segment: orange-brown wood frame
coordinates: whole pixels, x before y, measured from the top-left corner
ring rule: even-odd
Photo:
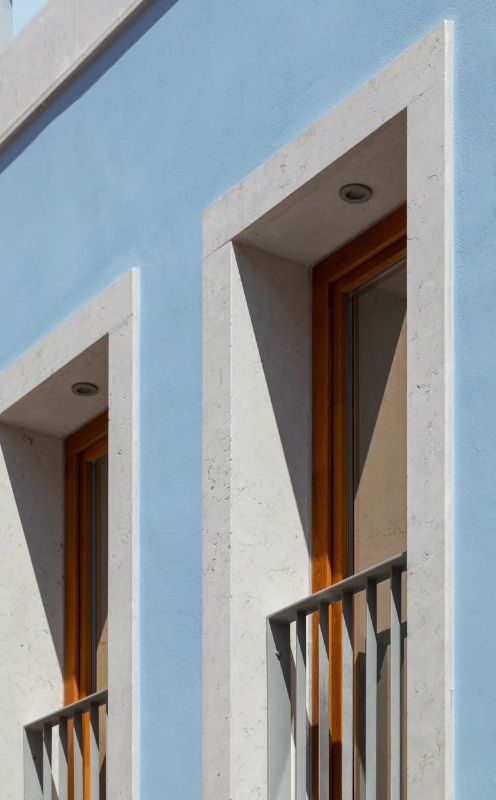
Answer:
[[[406,207],[402,207],[318,264],[313,271],[313,343],[312,386],[313,392],[312,423],[312,591],[317,591],[345,578],[347,574],[348,520],[348,380],[347,301],[351,293],[405,257],[407,250],[406,224],[407,220]],[[330,713],[331,777],[334,799],[341,797],[341,708],[342,704],[341,657],[341,613],[338,607],[332,610],[330,619],[332,692]],[[318,730],[318,684],[317,621],[315,619],[312,681],[313,711],[313,795],[317,798]]]
[[[91,679],[92,651],[91,640],[91,571],[92,567],[91,528],[91,464],[108,453],[108,413],[104,412],[66,440],[65,455],[65,579],[64,592],[65,602],[64,633],[64,700],[67,705],[88,695],[92,692]],[[89,798],[90,782],[89,735],[88,720],[85,719],[84,745],[85,785],[85,798]],[[69,753],[70,773],[73,777],[73,737],[71,728]],[[71,776],[69,798],[74,796]]]

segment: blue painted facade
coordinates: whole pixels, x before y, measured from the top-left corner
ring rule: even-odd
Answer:
[[[123,35],[0,155],[1,327],[0,368],[6,365],[134,265],[141,269],[141,562],[141,798],[188,800],[201,797],[201,471],[202,213],[209,204],[447,17],[455,22],[455,243],[454,247],[455,315],[455,779],[457,800],[496,797],[496,681],[495,533],[496,395],[496,224],[496,108],[493,77],[496,71],[496,6],[482,0],[436,0],[360,2],[356,0],[251,0],[156,0]]]

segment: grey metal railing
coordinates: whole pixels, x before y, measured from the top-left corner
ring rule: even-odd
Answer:
[[[68,800],[70,794],[76,800],[90,799],[101,800],[100,787],[100,754],[101,750],[100,709],[107,709],[108,696],[105,689],[24,726],[24,770],[25,800]],[[58,730],[58,782],[55,778],[54,771],[55,752],[53,732]],[[90,788],[85,791],[85,774],[89,776]],[[69,753],[72,748],[73,754],[73,765],[71,769]],[[70,783],[74,789],[70,793]],[[85,764],[88,757],[90,764]]]
[[[395,800],[402,799],[402,739],[403,723],[402,678],[403,641],[407,625],[402,622],[402,573],[406,572],[407,558],[403,553],[292,604],[269,616],[267,620],[268,727],[268,800],[303,800],[316,795],[321,800],[332,800],[332,787],[339,784],[341,800],[377,800],[378,708],[378,584],[389,585],[389,604],[387,640],[389,652],[388,720],[386,733],[379,730],[379,736],[387,738],[387,767],[389,788],[382,796]],[[332,732],[330,711],[334,681],[330,670],[333,644],[328,610],[338,603],[342,620],[340,646],[342,662],[340,676],[334,676],[340,697],[341,731]],[[364,708],[357,709],[357,673],[354,649],[354,597],[365,592],[363,629],[365,637]],[[307,711],[312,677],[318,675],[318,741],[312,741]],[[365,768],[363,784],[358,789],[355,766],[357,719],[359,714],[364,719],[363,747]],[[318,617],[317,667],[307,653],[307,620],[312,614]],[[332,765],[333,741],[340,745],[339,764]],[[318,774],[311,781],[311,763],[317,764]],[[332,776],[337,768],[341,774]]]

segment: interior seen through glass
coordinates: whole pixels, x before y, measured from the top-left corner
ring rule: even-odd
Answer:
[[[353,333],[350,356],[353,362],[352,401],[352,470],[353,502],[351,547],[352,557],[352,571],[358,572],[406,550],[406,399],[406,262],[402,262],[380,278],[368,284],[352,295],[349,301],[350,326]]]
[[[106,455],[91,464],[92,488],[92,579],[91,602],[92,648],[92,691],[99,691],[107,688],[108,684],[108,456]],[[106,716],[103,706],[99,713],[100,735],[99,756],[100,768],[99,779],[101,800],[106,800]]]
[[[108,505],[107,501],[108,491],[108,458],[107,454],[92,464],[92,506],[93,510],[92,541],[93,558],[92,593],[92,690],[97,691],[107,688],[108,617]]]

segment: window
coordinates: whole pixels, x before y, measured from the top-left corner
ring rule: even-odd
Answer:
[[[108,422],[106,412],[66,440],[66,519],[65,574],[65,642],[64,673],[65,703],[69,704],[107,688],[108,681]],[[99,724],[100,738],[100,797],[105,798],[105,742],[106,724],[105,709],[101,707]],[[85,796],[89,797],[89,720],[85,719],[83,734],[85,754]]]
[[[312,460],[307,429],[311,417],[308,366],[310,355],[308,268],[404,203],[408,204],[408,372],[408,606],[408,761],[409,791],[418,796],[452,798],[452,712],[451,699],[452,607],[451,352],[452,24],[445,22],[322,118],[216,202],[204,215],[205,293],[204,493],[205,497],[204,581],[204,753],[206,797],[217,798],[232,791],[267,794],[270,798],[290,797],[295,724],[289,713],[286,676],[270,642],[265,663],[265,637],[261,616],[286,626],[286,616],[276,610],[303,604],[308,592],[309,554],[315,584],[331,583],[327,495],[319,491],[329,477],[326,409],[314,409],[323,419],[320,460]],[[386,177],[385,188],[369,206],[352,206],[343,224],[330,207],[344,179],[364,178],[363,167],[377,168],[376,158],[359,158],[359,150],[386,134],[386,164],[375,172],[373,184]],[[379,243],[370,242],[369,258],[399,238],[386,230]],[[314,511],[315,552],[310,551],[309,504]],[[403,190],[391,200],[391,179],[399,177]],[[404,139],[393,134],[400,116],[404,123]],[[358,255],[349,244],[348,265],[356,264]],[[315,497],[310,497],[312,469],[316,469]],[[267,694],[266,669],[274,669]],[[339,566],[338,552],[333,551],[333,569]]]
[[[405,549],[406,476],[406,211],[401,209],[319,264],[314,270],[313,327],[313,463],[314,485],[313,520],[313,587],[316,591]],[[383,514],[390,513],[389,519],[384,521]]]
[[[314,267],[313,361],[314,411],[313,440],[314,485],[313,525],[313,591],[317,591],[406,551],[406,397],[406,211],[402,208]],[[378,684],[377,689],[377,795],[387,797],[390,747],[388,727],[389,689],[389,586],[380,583],[377,595]],[[355,700],[354,721],[354,771],[355,799],[365,797],[365,704],[366,605],[363,591],[355,596],[353,635]],[[335,792],[340,792],[340,757],[342,745],[342,693],[339,689],[342,639],[340,607],[331,610],[334,690],[331,697],[332,717],[331,760]],[[318,720],[318,673],[314,672],[314,719]],[[405,613],[402,609],[403,633],[405,637]],[[319,665],[316,651],[313,665]],[[313,769],[314,781],[319,772]]]
[[[2,715],[0,766],[7,795],[40,797],[51,771],[56,791],[62,796],[64,784],[71,789],[75,786],[66,768],[68,754],[76,768],[77,791],[82,796],[88,761],[81,728],[88,711],[92,725],[92,742],[106,738],[99,708],[108,706],[109,720],[105,749],[91,747],[90,760],[104,762],[107,785],[118,796],[137,792],[137,667],[137,468],[137,384],[136,353],[138,272],[133,269],[24,354],[3,372],[0,410],[1,490],[7,530],[13,535],[3,537],[4,603],[16,609],[15,626],[7,620],[0,633],[15,657],[3,663],[3,683],[11,688],[6,695],[9,712]],[[80,570],[81,497],[76,479],[84,460],[96,462],[94,478],[101,477],[100,489],[94,486],[93,506],[101,509],[100,521],[107,522],[105,446],[91,456],[88,449],[106,437],[108,407],[109,433],[108,484],[108,638],[112,645],[106,653],[104,625],[95,663],[96,620],[90,664],[82,656],[80,631],[85,627],[91,642],[91,620],[80,608],[81,577],[89,588],[91,572]],[[75,699],[91,690],[81,686],[81,667],[89,675],[108,658],[108,689],[80,699],[68,710],[71,694]],[[92,397],[77,397],[70,387],[81,380],[98,384],[100,391]],[[101,583],[94,595],[93,608],[107,593]],[[102,778],[101,768],[91,770],[92,778]],[[78,737],[67,738],[73,724]],[[100,625],[106,614],[100,605]],[[107,573],[101,558],[99,572]]]

